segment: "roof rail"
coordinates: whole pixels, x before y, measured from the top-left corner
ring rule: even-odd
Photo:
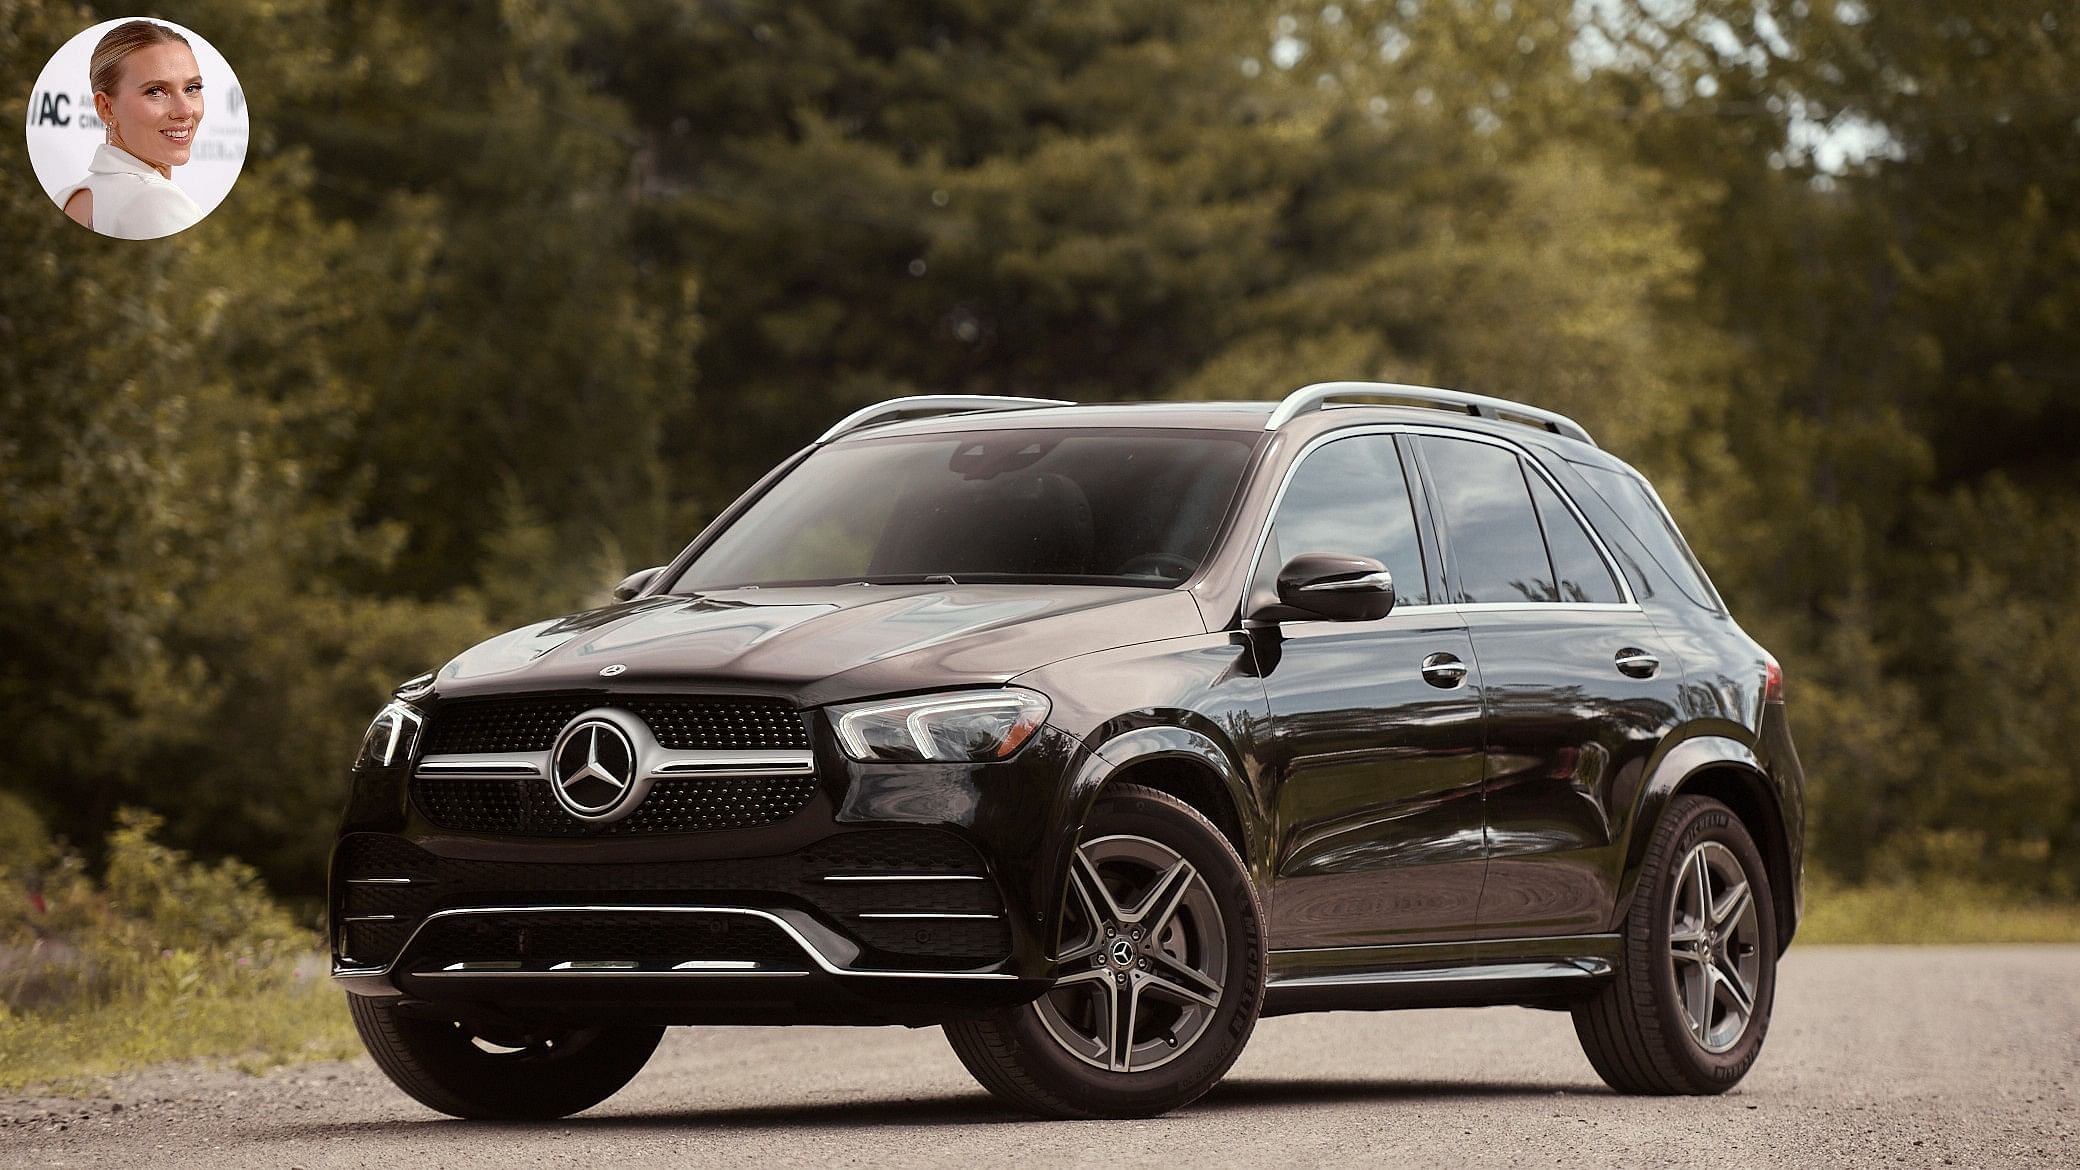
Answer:
[[[1450,408],[1480,418],[1521,423],[1594,446],[1595,442],[1585,428],[1567,416],[1512,401],[1451,390],[1402,384],[1363,382],[1334,382],[1309,385],[1290,393],[1271,414],[1264,429],[1277,430],[1300,415],[1325,408],[1340,398],[1388,398],[1422,405]]]
[[[843,418],[816,440],[817,445],[827,443],[854,431],[906,414],[987,412],[1078,405],[1070,400],[981,395],[919,395],[894,398],[862,408]]]

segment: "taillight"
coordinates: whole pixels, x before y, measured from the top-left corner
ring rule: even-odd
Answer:
[[[1765,656],[1765,669],[1764,700],[1770,702],[1781,702],[1783,698],[1784,684],[1782,668],[1773,658]]]

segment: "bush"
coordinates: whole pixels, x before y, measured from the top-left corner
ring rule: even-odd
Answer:
[[[97,883],[76,851],[50,846],[0,857],[0,1090],[151,1061],[201,1056],[259,1056],[264,1062],[302,1055],[347,1055],[353,1047],[337,994],[316,973],[320,938],[273,901],[253,868],[230,858],[209,866],[152,839],[161,822],[156,815],[125,809],[108,839],[106,875]],[[16,810],[0,809],[0,825],[24,826]]]

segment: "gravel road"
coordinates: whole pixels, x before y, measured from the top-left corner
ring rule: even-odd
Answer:
[[[1581,1055],[1565,1014],[1517,1009],[1297,1016],[1265,1021],[1227,1081],[1194,1107],[1156,1121],[1034,1123],[997,1108],[967,1077],[935,1029],[674,1029],[646,1071],[616,1098],[578,1118],[547,1125],[495,1125],[441,1120],[393,1090],[368,1061],[302,1066],[257,1078],[219,1069],[166,1067],[119,1079],[93,1100],[0,1099],[0,1163],[10,1166],[405,1167],[896,1165],[992,1166],[1019,1161],[1085,1165],[1735,1166],[2080,1166],[2080,948],[1793,948],[1782,970],[1775,1023],[1760,1063],[1738,1090],[1717,1099],[1638,1099],[1609,1094]]]

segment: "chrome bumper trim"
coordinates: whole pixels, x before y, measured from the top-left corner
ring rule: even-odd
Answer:
[[[819,880],[826,882],[901,883],[914,882],[977,881],[987,880],[983,875],[971,874],[828,874],[820,876]]]
[[[807,970],[736,970],[674,969],[665,970],[593,969],[538,971],[514,970],[469,970],[459,971],[441,970],[415,973],[412,977],[418,979],[567,980],[575,976],[583,978],[688,979],[796,978],[811,975]],[[350,978],[356,976],[335,976],[335,978]]]

